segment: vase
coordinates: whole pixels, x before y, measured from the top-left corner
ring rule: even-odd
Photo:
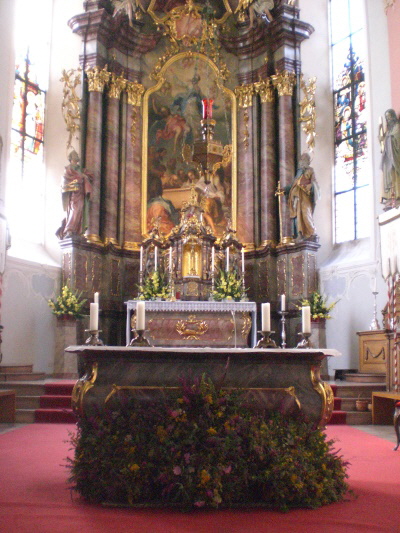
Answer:
[[[311,335],[310,340],[312,348],[319,348],[323,349],[327,347],[326,342],[326,318],[320,318],[316,319],[311,319]],[[326,356],[322,361],[321,368],[321,375],[322,379],[327,380],[329,379],[328,360]]]
[[[65,348],[72,345],[77,345],[77,320],[74,316],[68,315],[57,316],[56,337],[56,341],[54,361],[54,376],[69,378],[74,378],[78,375],[77,368],[77,359],[76,354],[65,352]]]

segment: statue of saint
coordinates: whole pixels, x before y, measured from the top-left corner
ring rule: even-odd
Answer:
[[[310,157],[308,153],[303,153],[299,162],[299,167],[292,185],[290,186],[288,194],[289,210],[290,218],[293,219],[294,231],[294,238],[301,237],[305,239],[309,239],[317,235],[313,219],[313,214],[317,200],[320,196],[319,188],[316,180],[314,171],[310,164]]]
[[[74,149],[68,156],[70,163],[65,168],[62,183],[62,194],[63,206],[66,216],[62,223],[62,225],[57,232],[57,236],[62,239],[74,235],[81,235],[87,230],[88,208],[88,203],[90,195],[92,191],[92,177],[87,173],[81,171],[79,163],[80,159],[76,151]]]
[[[381,162],[381,167],[383,174],[383,182],[381,202],[386,204],[391,207],[395,207],[397,202],[400,198],[400,125],[398,117],[393,109],[390,109],[385,112],[386,126],[386,131],[384,131],[382,123],[380,127],[379,136],[381,144],[382,157]]]

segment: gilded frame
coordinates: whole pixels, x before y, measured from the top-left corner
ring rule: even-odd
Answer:
[[[148,215],[148,202],[151,197],[149,193],[149,186],[151,182],[149,175],[149,150],[153,148],[154,139],[151,139],[149,130],[154,124],[149,117],[153,107],[153,98],[165,84],[169,87],[171,85],[169,80],[173,74],[171,69],[174,65],[178,66],[178,62],[183,62],[187,61],[193,71],[197,72],[196,68],[200,65],[208,70],[209,74],[214,78],[213,82],[218,89],[218,96],[221,101],[229,102],[230,111],[227,115],[226,108],[220,109],[219,113],[225,113],[225,124],[219,127],[227,130],[226,137],[230,142],[231,149],[230,176],[230,189],[229,193],[230,201],[227,218],[234,229],[236,229],[237,219],[237,103],[235,93],[224,86],[217,65],[205,55],[198,52],[181,52],[170,58],[163,66],[159,74],[157,84],[146,91],[143,98],[142,177],[141,206],[141,220],[142,234],[146,236],[149,232]],[[192,74],[190,69],[186,69],[186,79],[189,79]],[[218,117],[215,137],[218,142]],[[221,236],[224,231],[219,231],[216,236]],[[214,103],[218,104],[219,100],[217,98]],[[162,232],[167,236],[169,231]],[[151,155],[154,156],[154,150]],[[174,224],[178,225],[179,221]]]

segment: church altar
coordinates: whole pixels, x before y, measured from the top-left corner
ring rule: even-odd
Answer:
[[[251,399],[255,401],[257,407],[286,412],[302,411],[316,426],[323,427],[330,418],[333,408],[333,395],[331,387],[320,379],[321,362],[327,357],[340,355],[336,350],[306,349],[167,348],[153,347],[80,346],[70,346],[65,351],[77,354],[79,366],[83,371],[73,390],[72,399],[73,409],[79,414],[91,415],[105,405],[112,406],[115,399],[133,394],[145,402],[163,395],[166,389],[178,387],[182,376],[201,377],[204,373],[211,378],[215,384],[228,388],[240,388]]]
[[[178,301],[146,301],[146,334],[152,346],[182,346],[247,347],[249,333],[251,329],[251,346],[254,347],[257,341],[257,333],[256,329],[257,313],[256,302],[237,301]],[[127,346],[131,339],[131,331],[134,327],[136,305],[137,301],[131,299],[125,303],[127,307],[126,330]]]

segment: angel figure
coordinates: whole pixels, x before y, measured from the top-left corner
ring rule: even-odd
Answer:
[[[249,9],[250,29],[252,29],[254,24],[255,17],[259,17],[263,19],[267,24],[271,22],[273,18],[271,11],[274,7],[274,0],[240,0],[240,2],[235,12],[235,13],[243,11],[247,8]]]
[[[140,1],[132,0],[112,0],[112,4],[114,8],[113,16],[115,17],[120,11],[127,14],[129,21],[129,25],[132,26],[132,21],[134,17],[137,18],[139,13],[137,11],[139,7],[142,7]]]

